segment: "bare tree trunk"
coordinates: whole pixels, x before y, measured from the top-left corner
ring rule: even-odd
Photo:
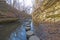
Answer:
[[[16,2],[16,0],[13,0],[13,8],[15,6]]]

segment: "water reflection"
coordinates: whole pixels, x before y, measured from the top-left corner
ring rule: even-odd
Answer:
[[[25,27],[23,26],[20,27],[22,28],[17,28],[16,31],[11,34],[10,39],[11,40],[26,40],[26,34]]]
[[[25,29],[26,25],[30,25],[31,27],[31,31],[33,31],[33,23],[31,22],[25,22],[25,24],[24,22],[22,26],[17,28],[15,32],[12,33],[9,40],[27,40],[26,37],[26,30]]]
[[[35,32],[34,31],[34,29],[33,22],[31,22],[31,31]]]

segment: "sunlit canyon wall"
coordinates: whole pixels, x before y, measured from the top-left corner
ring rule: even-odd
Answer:
[[[35,10],[33,13],[33,15],[32,15],[35,28],[36,35],[42,40],[60,40],[60,0],[44,0],[42,3],[42,5],[36,9]]]

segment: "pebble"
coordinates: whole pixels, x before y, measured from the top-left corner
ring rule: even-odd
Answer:
[[[25,27],[25,28],[27,31],[31,29],[30,27]]]
[[[25,33],[29,36],[33,35],[34,33],[32,31],[28,31]]]
[[[28,39],[31,40],[41,40],[36,36],[32,36]]]

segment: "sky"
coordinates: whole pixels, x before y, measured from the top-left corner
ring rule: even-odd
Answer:
[[[33,10],[33,8],[34,0],[16,0],[15,9],[16,7],[19,11],[20,9],[22,10],[26,9],[24,10],[29,14],[31,14]],[[6,0],[7,3],[13,5],[13,0]],[[20,5],[18,5],[18,4],[19,4]],[[19,6],[19,9],[18,7]]]

